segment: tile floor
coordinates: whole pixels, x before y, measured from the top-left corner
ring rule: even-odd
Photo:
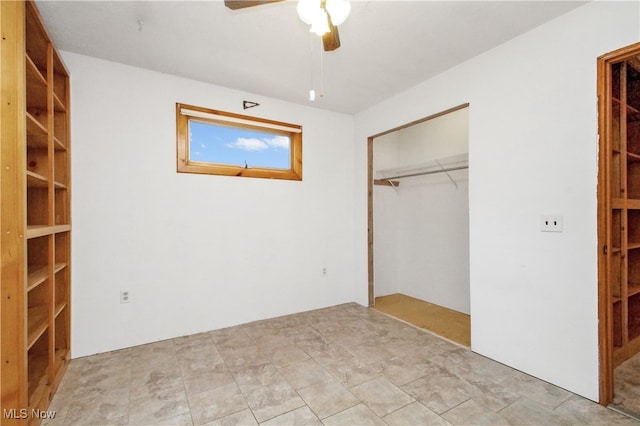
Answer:
[[[612,404],[623,411],[631,413],[640,418],[640,352],[639,352],[616,368],[614,374],[614,399]]]
[[[636,425],[640,423],[559,388],[478,355],[433,335],[354,303],[329,308],[272,319],[73,360],[49,409],[57,411],[57,417],[44,424],[87,425],[257,425],[427,425],[467,424],[606,425]]]

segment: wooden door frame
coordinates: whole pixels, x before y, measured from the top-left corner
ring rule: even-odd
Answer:
[[[434,119],[465,108],[469,108],[470,103],[465,103],[434,114],[376,134],[367,138],[367,183],[368,205],[368,229],[367,233],[368,243],[368,303],[369,307],[375,306],[374,279],[374,231],[373,208],[373,190],[374,182],[373,159],[373,145],[374,139]]]
[[[599,402],[603,405],[607,405],[612,402],[614,385],[613,348],[613,316],[611,302],[611,291],[608,280],[610,268],[609,260],[606,253],[607,247],[611,247],[611,238],[608,230],[611,222],[610,183],[608,179],[611,151],[611,112],[609,107],[612,102],[611,84],[612,80],[612,64],[640,55],[640,42],[631,45],[600,56],[597,60],[598,129],[599,143],[598,166],[597,211],[598,259],[598,310],[599,328],[598,332],[599,346]]]

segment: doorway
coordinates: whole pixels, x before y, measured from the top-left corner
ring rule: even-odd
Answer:
[[[470,347],[468,157],[468,104],[464,104],[373,136],[368,139],[369,265],[369,306],[465,346]]]
[[[598,193],[598,243],[599,247],[598,276],[600,369],[600,403],[640,418],[640,42],[598,57],[598,100],[599,154]]]

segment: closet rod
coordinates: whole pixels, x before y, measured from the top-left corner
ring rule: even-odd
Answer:
[[[431,174],[440,173],[464,169],[468,169],[468,165],[463,166],[453,167],[449,168],[422,172],[393,176],[383,178],[386,180],[399,179],[401,178],[412,177]]]

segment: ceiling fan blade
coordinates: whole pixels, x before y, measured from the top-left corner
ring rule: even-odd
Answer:
[[[340,40],[338,31],[337,27],[332,24],[330,17],[328,20],[330,31],[322,36],[323,46],[325,51],[333,51],[340,47]]]
[[[225,6],[232,10],[237,10],[260,5],[279,2],[284,0],[224,0]]]

